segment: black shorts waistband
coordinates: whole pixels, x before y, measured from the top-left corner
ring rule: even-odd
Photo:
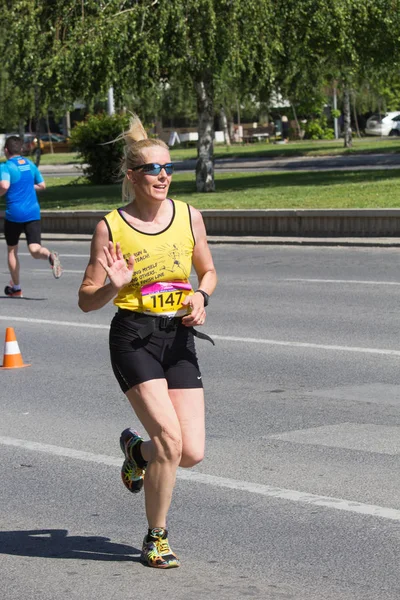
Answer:
[[[142,321],[142,325],[137,333],[142,340],[149,336],[157,330],[172,331],[177,329],[182,323],[182,317],[176,317],[152,315],[127,309],[118,308],[117,314],[123,316],[128,317],[135,320]],[[209,341],[214,345],[215,344],[211,337],[204,333],[198,331],[192,327],[186,327],[187,330],[192,332],[195,337]]]
[[[162,329],[170,329],[175,328],[181,324],[182,317],[176,317],[157,315],[152,315],[140,312],[127,309],[118,308],[117,314],[123,316],[129,317],[135,320],[140,320],[146,323],[146,322],[153,323],[157,328]]]

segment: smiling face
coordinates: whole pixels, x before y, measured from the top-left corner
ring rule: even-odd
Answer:
[[[168,175],[163,168],[158,175],[150,175],[145,173],[145,171],[139,169],[137,170],[128,170],[127,173],[133,185],[136,199],[154,202],[155,201],[161,202],[166,199],[171,181],[171,175]],[[161,146],[152,146],[142,150],[141,155],[143,159],[142,164],[157,163],[161,165],[171,162],[169,151]]]

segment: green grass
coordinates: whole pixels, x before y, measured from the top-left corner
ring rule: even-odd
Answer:
[[[343,140],[294,141],[287,144],[279,144],[262,142],[251,144],[236,144],[229,147],[219,144],[214,147],[215,158],[244,158],[261,157],[268,158],[301,156],[308,157],[315,156],[344,155],[348,154],[395,153],[400,152],[400,137],[386,138],[370,137],[361,139],[355,138],[353,142],[353,147],[349,149],[343,148]],[[41,157],[41,165],[74,164],[81,162],[76,153],[60,153],[58,154],[46,154]],[[187,148],[171,148],[171,159],[177,161],[191,159],[195,159],[197,155],[196,148],[194,146]]]
[[[215,159],[240,158],[246,158],[250,159],[256,157],[267,158],[303,156],[305,157],[354,154],[393,153],[400,152],[400,137],[386,138],[370,137],[361,139],[355,138],[353,142],[353,147],[349,149],[343,148],[343,140],[294,141],[287,144],[279,144],[262,142],[251,144],[236,144],[229,147],[219,144],[214,147]],[[59,153],[57,154],[43,154],[40,165],[77,164],[81,162],[76,153]],[[196,147],[192,146],[188,148],[171,148],[171,157],[173,161],[195,159],[197,155]]]
[[[58,153],[52,154],[43,154],[41,157],[40,165],[49,165],[70,164],[77,164],[81,163],[81,160],[76,153]]]
[[[261,142],[252,144],[242,145],[236,145],[228,147],[224,145],[216,145],[214,149],[215,158],[241,158],[262,157],[266,158],[302,156],[306,157],[317,156],[342,155],[353,154],[394,153],[400,152],[400,137],[387,138],[371,137],[370,138],[354,139],[352,148],[345,149],[343,145],[343,140],[294,141],[287,144],[278,144]],[[171,148],[171,160],[175,160],[196,159],[196,148],[178,149]]]
[[[218,209],[325,208],[400,208],[400,169],[379,171],[291,172],[239,173],[216,173],[216,192],[208,194],[196,193],[194,175],[190,173],[175,174],[170,190],[170,196],[187,202],[200,209]],[[47,190],[39,195],[42,209],[89,209],[107,210],[121,205],[121,185],[99,186],[90,186],[84,178],[65,177],[61,178],[47,178]],[[4,198],[0,202],[0,208],[4,208]]]
[[[62,153],[52,154],[43,154],[41,157],[40,165],[56,165],[75,164],[79,164],[82,162],[77,153]],[[0,162],[5,162],[5,157],[0,157]],[[34,157],[30,156],[29,158],[34,162]]]

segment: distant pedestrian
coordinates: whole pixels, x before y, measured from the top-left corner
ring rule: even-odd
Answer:
[[[283,115],[281,119],[282,125],[282,139],[286,144],[289,140],[289,124],[288,117],[284,115]]]
[[[4,233],[8,251],[8,266],[11,277],[10,285],[6,286],[4,292],[8,297],[23,297],[20,282],[20,266],[18,256],[18,246],[20,235],[24,231],[30,255],[34,258],[48,260],[52,269],[54,277],[58,279],[62,273],[62,269],[59,257],[57,252],[52,252],[41,245],[41,232],[40,209],[36,192],[46,189],[45,183],[41,174],[36,166],[29,160],[21,155],[23,140],[17,136],[11,136],[6,139],[4,150],[7,161],[0,165],[0,196],[6,195],[6,206],[4,226]]]

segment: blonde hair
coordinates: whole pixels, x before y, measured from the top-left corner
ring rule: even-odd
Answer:
[[[121,166],[121,174],[123,175],[122,194],[123,201],[132,201],[135,197],[132,181],[128,178],[127,171],[136,167],[143,163],[143,159],[142,150],[156,146],[169,150],[166,143],[159,139],[149,138],[138,115],[133,114],[130,120],[130,125],[128,130],[121,136],[125,142],[124,154]]]

